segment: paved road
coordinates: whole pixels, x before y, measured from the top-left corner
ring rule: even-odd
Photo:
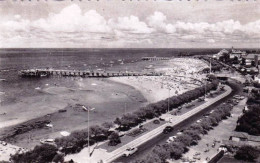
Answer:
[[[225,97],[229,95],[232,91],[230,87],[226,87],[226,89],[227,91],[223,93],[223,94],[212,99],[201,105],[182,115],[174,119],[171,124],[165,124],[140,137],[129,143],[125,145],[110,153],[110,157],[105,159],[104,161],[107,162],[111,162],[118,158],[118,157],[122,156],[123,152],[130,146],[133,147],[137,147],[145,143],[151,139],[155,138],[156,136],[160,135],[164,128],[169,125],[174,126],[175,126],[184,122],[187,123],[186,120],[187,119],[200,112],[204,110],[211,105]]]
[[[169,138],[167,137],[174,135],[179,131],[183,129],[191,124],[198,119],[202,118],[204,114],[210,111],[220,104],[226,101],[231,98],[236,94],[242,91],[242,87],[241,85],[236,83],[233,81],[230,82],[230,88],[231,86],[232,90],[231,94],[215,103],[213,105],[209,106],[203,110],[188,118],[184,121],[181,123],[180,123],[174,127],[176,129],[170,134],[160,134],[154,138],[139,146],[138,148],[138,152],[131,156],[127,157],[121,157],[113,161],[113,162],[117,163],[121,162],[126,163],[143,158],[144,156],[145,155],[150,152],[155,145],[162,144]]]

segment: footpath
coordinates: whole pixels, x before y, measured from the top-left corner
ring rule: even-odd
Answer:
[[[107,163],[111,162],[116,159],[123,155],[124,152],[127,148],[132,147],[137,147],[146,142],[152,139],[161,133],[166,126],[174,126],[184,121],[191,116],[194,115],[199,112],[223,98],[229,95],[232,91],[232,90],[229,86],[225,86],[225,92],[213,98],[208,99],[206,102],[187,112],[179,116],[177,116],[169,122],[158,127],[151,131],[124,145],[111,152],[108,152],[104,149],[99,148],[95,150],[92,156],[88,158],[88,148],[84,148],[80,153],[68,155],[65,157],[65,161],[71,160],[71,159],[79,163],[99,163],[97,162]]]

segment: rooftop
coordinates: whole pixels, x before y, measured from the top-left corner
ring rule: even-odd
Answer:
[[[247,54],[246,59],[254,59],[255,55],[257,55],[260,60],[260,54],[252,53],[249,54],[248,55]]]
[[[236,132],[234,131],[231,136],[233,137],[244,138],[248,139],[248,141],[260,142],[260,136],[256,136],[250,135],[244,132]]]

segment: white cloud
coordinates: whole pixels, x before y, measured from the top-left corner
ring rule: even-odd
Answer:
[[[197,38],[195,35],[185,35],[180,37],[183,39],[189,40],[193,40]]]
[[[70,43],[71,46],[78,44],[79,42],[83,44],[86,43],[90,46],[95,46],[102,41],[103,45],[115,47],[125,47],[131,44],[131,48],[135,45],[142,46],[139,44],[144,44],[151,47],[167,47],[179,41],[185,43],[195,42],[199,43],[203,43],[207,42],[216,45],[220,43],[227,43],[231,42],[244,43],[245,41],[249,43],[257,43],[260,39],[260,20],[241,25],[241,22],[232,19],[214,23],[202,22],[187,22],[179,21],[175,22],[167,19],[166,15],[164,13],[157,11],[141,20],[139,17],[133,15],[122,17],[116,17],[107,19],[95,10],[91,10],[83,11],[78,5],[74,4],[63,8],[59,13],[50,13],[47,17],[36,20],[27,19],[18,14],[9,19],[4,19],[0,20],[0,43],[2,47],[9,46],[28,46],[38,41],[44,45],[61,45]]]
[[[51,32],[110,32],[110,29],[106,21],[103,16],[102,16],[94,10],[86,11],[88,12],[83,13],[79,6],[74,4],[63,9],[60,13],[56,14],[51,13],[47,19],[40,19],[32,23],[33,27]]]
[[[148,25],[144,22],[140,21],[138,17],[132,15],[128,17],[120,17],[116,19],[118,20],[110,19],[108,24],[113,28],[119,30],[128,32],[133,33],[151,33],[153,30],[147,26]]]
[[[162,13],[157,11],[152,15],[147,18],[148,22],[149,25],[159,31],[167,33],[174,33],[176,31],[175,27],[171,24],[164,23],[168,20],[167,19],[166,16]]]
[[[213,39],[208,39],[207,42],[211,43],[215,43],[215,40]]]

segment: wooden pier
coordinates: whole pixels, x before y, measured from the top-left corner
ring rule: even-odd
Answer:
[[[111,71],[107,72],[103,71],[90,71],[72,70],[63,70],[45,69],[30,69],[28,70],[23,70],[19,71],[19,75],[23,77],[46,77],[55,75],[60,76],[82,77],[100,77],[104,78],[109,77],[131,76],[162,76],[163,74],[164,73],[152,72],[145,73],[135,72],[115,72]]]
[[[168,57],[142,57],[142,60],[145,61],[152,61],[165,60],[169,60],[172,58]]]

